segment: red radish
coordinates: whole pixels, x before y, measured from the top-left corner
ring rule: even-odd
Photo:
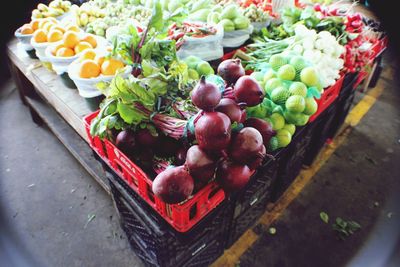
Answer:
[[[254,128],[250,127],[246,127],[241,129],[233,139],[230,148],[230,158],[235,161],[239,163],[246,164],[251,161],[258,156],[262,148],[263,144],[263,140],[262,136],[259,131]]]
[[[218,105],[216,106],[215,111],[221,112],[227,115],[230,119],[232,123],[234,122],[238,122],[241,120],[242,114],[242,110],[240,106],[233,100],[228,98],[222,98]]]
[[[120,150],[126,154],[130,154],[133,152],[134,152],[136,144],[135,138],[135,134],[131,130],[127,129],[128,130],[124,130],[118,133],[115,144]]]
[[[217,177],[217,181],[226,193],[229,193],[237,191],[243,188],[248,182],[252,174],[252,173],[248,166],[239,164],[224,160],[220,162],[217,168],[216,177]]]
[[[266,153],[266,147],[263,145],[259,155],[255,157],[252,161],[248,163],[248,167],[252,170],[254,170],[261,166],[264,160]]]
[[[156,146],[158,142],[159,138],[159,136],[156,136],[152,135],[150,131],[146,128],[142,129],[140,129],[135,132],[135,138],[137,142],[138,145],[144,148],[152,148]]]
[[[195,125],[195,136],[200,148],[207,151],[216,151],[225,149],[229,145],[231,137],[231,123],[229,117],[224,114],[220,112],[207,112],[198,119]]]
[[[235,84],[234,88],[234,92],[235,98],[238,103],[242,102],[246,103],[248,107],[256,106],[262,102],[264,97],[264,92],[263,90],[255,79],[250,76],[246,75],[239,78]]]
[[[208,182],[215,174],[216,164],[212,158],[208,156],[206,152],[201,149],[198,145],[193,145],[195,146],[190,147],[187,152],[186,159],[186,165],[190,173],[194,179],[200,181],[204,183]]]
[[[227,83],[228,85],[233,84],[241,77],[245,75],[245,71],[241,63],[241,59],[227,59],[220,63],[217,69],[217,71],[218,75],[222,77]]]
[[[244,122],[244,126],[247,127],[252,127],[258,130],[262,136],[264,145],[267,145],[269,142],[271,137],[275,136],[276,134],[276,132],[272,129],[272,125],[268,122],[264,120],[257,118],[249,118]]]
[[[185,200],[192,194],[194,186],[194,181],[184,166],[179,166],[177,167],[172,167],[168,168],[164,171],[157,175],[153,182],[152,187],[153,193],[163,201],[169,204],[174,204],[179,203]]]
[[[216,85],[212,83],[208,83],[205,79],[205,76],[202,76],[199,82],[195,87],[191,93],[191,97],[193,104],[197,106],[199,108],[205,111],[211,111],[217,106],[221,99],[221,93]]]
[[[185,147],[181,147],[176,151],[175,156],[175,165],[177,165],[179,166],[184,164],[186,160],[187,149]]]

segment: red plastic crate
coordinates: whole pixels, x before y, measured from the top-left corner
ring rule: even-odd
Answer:
[[[310,117],[309,122],[313,122],[324,110],[331,105],[338,96],[342,86],[345,75],[341,75],[341,76],[336,82],[336,83],[324,91],[320,98],[321,99],[316,99],[317,105],[318,103],[318,108],[316,113]]]
[[[197,223],[225,199],[225,193],[215,181],[211,182],[187,200],[178,204],[167,204],[153,194],[152,189],[152,181],[142,169],[135,164],[122,152],[113,144],[107,140],[101,140],[100,138],[90,136],[90,124],[99,112],[97,111],[88,115],[84,118],[86,130],[91,146],[112,169],[139,195],[155,210],[178,232],[187,232]]]
[[[388,39],[386,35],[385,37],[384,37],[376,42],[371,48],[371,49],[373,52],[371,56],[371,60],[373,60],[379,56],[386,48],[387,47]]]

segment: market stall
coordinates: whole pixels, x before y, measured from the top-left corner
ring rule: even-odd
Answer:
[[[45,123],[89,172],[112,196],[123,228],[135,253],[149,266],[203,266],[211,264],[247,230],[265,211],[267,204],[277,201],[305,165],[310,166],[325,143],[334,138],[348,113],[356,90],[361,82],[369,83],[378,58],[387,45],[387,39],[378,23],[346,6],[336,5],[326,6],[295,2],[292,6],[280,7],[268,1],[145,1],[89,1],[77,7],[68,1],[54,0],[48,6],[41,4],[32,13],[32,21],[18,28],[8,50],[12,71],[22,99],[29,106],[35,123]]]

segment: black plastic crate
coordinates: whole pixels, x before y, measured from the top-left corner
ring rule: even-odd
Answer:
[[[353,87],[358,77],[359,72],[356,72],[352,73],[346,73],[345,76],[342,86],[341,91],[340,89],[339,97],[340,97],[344,95],[348,95],[350,91],[354,91],[354,89]]]
[[[335,115],[332,121],[328,134],[328,138],[330,139],[334,138],[345,121],[346,118],[350,111],[355,95],[355,91],[353,90],[348,92],[348,95],[344,95],[339,98],[337,104]]]
[[[233,207],[231,202],[225,200],[201,221],[189,231],[185,233],[178,232],[166,223],[163,218],[149,208],[143,200],[113,172],[109,177],[112,196],[120,218],[121,226],[130,241],[132,248],[144,262],[147,266],[184,266],[188,262],[194,261],[193,257],[196,256],[196,262],[203,262],[212,261],[222,254],[226,236],[229,230],[231,215],[233,211]],[[215,255],[218,246],[222,249]],[[208,251],[211,245],[210,254],[202,251]]]
[[[261,166],[251,178],[249,182],[246,187],[230,197],[230,201],[234,202],[234,210],[233,219],[239,216],[252,207],[259,197],[259,196],[271,191],[271,189],[275,182],[277,175],[277,169],[279,157],[280,156],[275,154],[275,159],[268,158],[265,163]]]
[[[287,148],[283,156],[279,158],[277,177],[273,192],[271,196],[271,201],[275,202],[286,190],[298,175],[301,171],[308,147],[312,137],[310,133],[310,124],[302,127],[297,128],[294,136],[292,141]]]
[[[309,142],[309,145],[306,151],[303,163],[303,165],[307,166],[311,166],[315,159],[326,142],[328,138],[330,128],[331,128],[333,120],[335,116],[337,102],[337,98],[315,121],[308,126],[309,128],[311,138]]]
[[[380,77],[381,73],[383,69],[382,62],[382,55],[381,55],[377,57],[375,61],[377,65],[373,73],[370,81],[368,85],[368,87],[372,88],[375,87]]]
[[[268,191],[263,194],[260,192],[256,192],[251,203],[250,201],[250,205],[244,213],[240,214],[240,216],[233,218],[230,229],[226,246],[227,249],[234,243],[242,236],[244,232],[251,228],[266,211],[266,207],[269,202],[271,193]]]

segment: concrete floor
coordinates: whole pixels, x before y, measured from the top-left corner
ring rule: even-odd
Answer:
[[[398,194],[400,186],[400,119],[398,107],[400,100],[398,88],[392,81],[393,76],[384,72],[385,92],[343,144],[328,161],[310,183],[272,226],[277,229],[274,235],[269,234],[268,229],[257,229],[261,237],[241,258],[237,266],[347,266],[352,259],[357,261],[356,266],[400,266],[383,263],[389,256],[396,254],[386,246],[394,247],[399,229],[400,221],[399,206],[392,197]],[[41,266],[113,266],[118,267],[143,265],[130,249],[120,227],[110,198],[69,153],[48,129],[36,126],[31,120],[28,109],[21,104],[13,84],[9,82],[0,92],[0,202],[3,207],[3,218],[11,227],[0,226],[7,233],[13,233]],[[354,220],[361,224],[362,229],[342,242],[330,226],[335,217]],[[322,210],[330,215],[330,224],[323,223],[318,216]],[[10,266],[1,261],[9,250],[1,250],[0,255],[0,266]],[[94,219],[88,223],[90,215],[95,215]],[[6,236],[1,233],[0,244]],[[388,62],[386,68],[394,67]],[[9,242],[9,249],[14,249]]]

